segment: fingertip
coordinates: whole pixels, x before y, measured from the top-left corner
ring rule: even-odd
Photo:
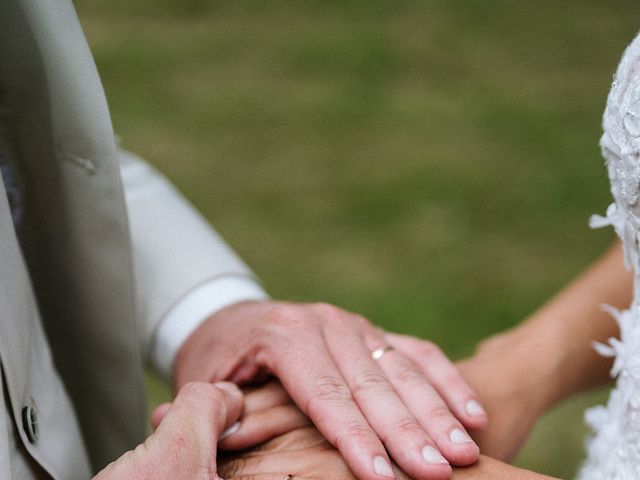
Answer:
[[[480,455],[479,447],[473,442],[467,444],[458,446],[451,452],[447,452],[446,458],[447,458],[451,465],[462,467],[471,465],[479,459]]]
[[[219,437],[219,442],[220,442],[228,438],[236,433],[240,429],[241,425],[242,425],[240,421],[236,421],[224,431],[222,433]]]
[[[486,416],[486,411],[482,406],[477,400],[472,398],[467,401],[465,405],[465,410],[469,416]]]
[[[449,434],[448,441],[440,440],[438,444],[443,455],[449,461],[451,465],[460,466],[466,466],[472,464],[478,460],[480,452],[478,446],[466,432],[460,428],[454,428]]]
[[[171,407],[171,403],[163,403],[154,409],[151,416],[151,421],[153,430],[156,430],[167,413]]]
[[[485,427],[488,422],[488,416],[486,412],[479,402],[475,399],[469,399],[464,406],[464,425],[469,428],[474,429],[480,429]]]
[[[427,478],[436,480],[443,479],[449,479],[452,473],[452,469],[449,462],[435,446],[431,445],[426,445],[421,449],[420,453],[423,459],[423,463],[416,472],[419,478]]]
[[[467,417],[460,420],[463,425],[464,425],[467,430],[471,431],[475,431],[482,430],[487,427],[489,421],[487,417]]]

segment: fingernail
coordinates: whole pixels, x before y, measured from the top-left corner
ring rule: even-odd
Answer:
[[[374,470],[376,474],[384,476],[391,478],[396,478],[390,464],[387,460],[380,456],[376,456],[373,462]]]
[[[229,437],[234,434],[240,429],[241,423],[240,421],[237,421],[234,423],[223,432],[219,437],[219,441],[221,441]]]
[[[485,411],[479,403],[475,400],[469,400],[466,405],[466,410],[469,415],[472,416],[486,415]]]
[[[432,446],[425,446],[422,450],[422,456],[426,463],[431,464],[448,464],[447,460]]]
[[[460,444],[465,443],[472,442],[472,440],[468,434],[464,431],[458,428],[454,429],[450,432],[450,437],[451,443],[456,444]]]

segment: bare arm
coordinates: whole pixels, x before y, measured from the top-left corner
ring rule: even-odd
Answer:
[[[593,348],[592,341],[603,342],[619,333],[615,320],[600,307],[603,303],[623,308],[629,305],[632,292],[632,274],[624,269],[621,244],[617,243],[574,281],[518,327],[491,338],[482,343],[473,357],[459,365],[464,376],[476,390],[488,412],[490,420],[488,427],[477,435],[483,453],[505,460],[511,459],[521,447],[537,418],[553,405],[571,395],[605,383],[610,379],[611,360],[598,355]]]

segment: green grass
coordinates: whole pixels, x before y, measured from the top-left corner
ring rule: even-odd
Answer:
[[[260,275],[272,296],[302,301],[323,299],[362,313],[387,328],[432,338],[456,359],[470,353],[478,339],[517,323],[597,256],[613,238],[610,231],[588,231],[587,216],[604,210],[611,199],[597,143],[602,109],[617,61],[639,26],[640,4],[636,1],[575,0],[531,2],[500,0],[358,1],[276,1],[140,0],[76,1],[104,82],[116,127],[125,147],[146,157],[164,171],[207,216]],[[583,406],[606,398],[603,392],[568,402],[541,423],[519,460],[521,465],[567,478],[573,474],[583,454]],[[168,394],[151,379],[154,403]]]

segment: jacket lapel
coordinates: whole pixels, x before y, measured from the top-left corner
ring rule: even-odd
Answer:
[[[101,467],[138,442],[144,435],[144,406],[141,377],[142,370],[134,314],[132,268],[127,220],[118,168],[115,143],[105,98],[92,58],[70,1],[26,0],[3,0],[3,13],[0,17],[0,92],[5,124],[25,188],[25,247],[32,281],[55,362],[73,401],[94,466]]]

